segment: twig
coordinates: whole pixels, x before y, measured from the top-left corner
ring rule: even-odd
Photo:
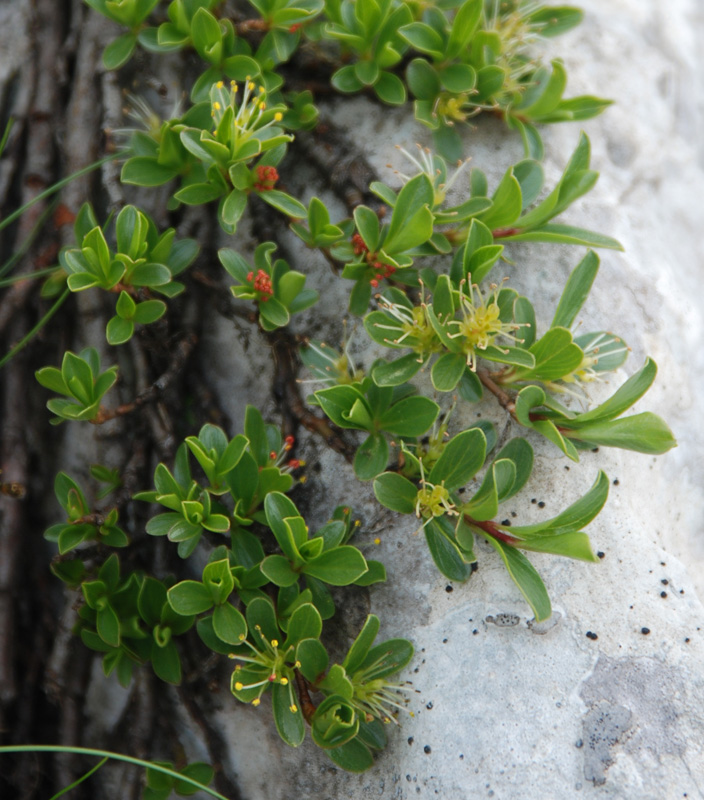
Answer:
[[[93,420],[89,420],[94,424],[98,425],[133,412],[145,404],[156,400],[172,382],[181,371],[193,350],[197,340],[195,334],[189,334],[175,345],[171,363],[168,369],[150,386],[132,401],[111,409],[101,409]]]

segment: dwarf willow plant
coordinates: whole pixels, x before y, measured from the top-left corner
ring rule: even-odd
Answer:
[[[559,59],[546,66],[534,55],[540,38],[563,33],[581,21],[579,9],[515,0],[449,0],[436,4],[388,0],[250,0],[252,17],[232,23],[219,0],[86,0],[90,6],[127,29],[106,47],[104,66],[118,69],[139,46],[157,54],[192,49],[205,66],[190,89],[191,105],[175,118],[161,120],[139,99],[130,113],[141,126],[128,134],[121,176],[124,186],[169,186],[169,207],[212,204],[223,231],[234,236],[253,196],[281,215],[301,242],[340,266],[340,281],[350,281],[349,311],[363,318],[364,331],[389,354],[365,366],[353,364],[348,352],[312,338],[299,353],[319,387],[307,399],[355,444],[354,471],[386,509],[413,517],[441,574],[465,582],[476,568],[476,538],[493,546],[539,621],[552,613],[548,592],[525,552],[542,552],[595,562],[585,529],[607,501],[608,477],[600,470],[591,489],[555,517],[533,524],[508,524],[499,508],[527,485],[533,468],[532,440],[541,435],[576,463],[581,450],[610,445],[660,455],[676,444],[665,422],[650,412],[624,415],[655,380],[656,366],[650,359],[603,403],[585,411],[589,383],[624,365],[629,348],[619,336],[603,330],[579,334],[574,324],[598,273],[599,257],[589,248],[569,277],[550,324],[538,320],[531,299],[490,275],[498,263],[508,269],[511,241],[621,249],[617,240],[563,220],[572,204],[596,184],[588,139],[583,133],[557,185],[544,192],[538,124],[590,118],[609,103],[592,96],[564,99],[566,72]],[[371,614],[346,653],[330,652],[325,623],[337,612],[332,587],[372,585],[386,580],[385,565],[364,555],[355,538],[360,526],[349,507],[330,508],[328,521],[312,532],[288,492],[305,481],[302,461],[291,456],[295,442],[248,405],[243,431],[234,436],[208,423],[180,445],[174,463],[157,464],[152,487],[132,497],[152,509],[145,533],[172,542],[181,560],[200,554],[199,569],[164,577],[147,574],[111,549],[129,548],[134,529],[119,527],[118,504],[108,500],[121,485],[120,472],[98,464],[91,472],[103,491],[85,491],[63,471],[55,479],[56,498],[66,517],[44,533],[60,550],[51,570],[81,597],[78,631],[86,646],[103,654],[103,670],[128,685],[135,667],[150,664],[158,678],[177,685],[182,679],[181,646],[196,634],[204,651],[233,658],[232,695],[257,707],[267,695],[282,740],[297,747],[307,734],[343,769],[363,772],[386,742],[385,726],[405,707],[406,685],[396,677],[414,655],[410,641],[399,637],[375,643],[381,622]],[[315,126],[318,114],[311,91],[291,92],[284,82],[302,45],[333,65],[329,84],[340,93],[364,92],[395,106],[413,96],[416,119],[433,131],[435,150],[419,148],[395,188],[375,180],[369,189],[387,208],[385,215],[358,204],[351,219],[333,219],[321,198],[312,197],[307,207],[284,189],[294,131]],[[120,345],[168,312],[167,301],[184,291],[200,245],[158,229],[146,212],[130,204],[102,225],[87,204],[76,215],[75,244],[64,249],[49,281],[54,294],[64,281],[70,291],[101,290],[117,296],[106,334],[109,345]],[[276,242],[259,242],[250,263],[237,236],[218,255],[234,294],[269,337],[320,299],[306,284],[306,266],[275,258]],[[104,421],[117,413],[108,404],[118,367],[101,370],[97,349],[87,348],[37,372],[37,381],[58,396],[47,401],[54,421]],[[481,169],[447,165],[462,155],[458,127],[482,111],[499,115],[524,138],[526,158],[509,168],[492,191]],[[496,397],[520,435],[498,449],[495,426],[483,420],[450,435],[452,407],[481,401],[486,389]],[[152,774],[144,797],[160,798],[179,785]],[[425,396],[414,381],[429,373],[434,397]]]

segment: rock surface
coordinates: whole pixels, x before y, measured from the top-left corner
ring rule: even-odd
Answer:
[[[704,148],[701,38],[704,12],[698,0],[591,0],[582,26],[552,44],[566,62],[570,79],[568,94],[597,93],[617,101],[603,116],[584,125],[593,145],[592,166],[603,174],[595,189],[568,212],[570,220],[620,239],[625,253],[602,252],[602,268],[583,315],[586,324],[617,331],[634,350],[622,373],[612,379],[609,393],[651,355],[660,367],[658,381],[636,408],[664,415],[681,443],[678,449],[661,458],[616,451],[588,453],[572,467],[551,446],[536,441],[536,467],[529,485],[509,504],[521,523],[556,514],[590,486],[600,467],[612,478],[610,500],[589,531],[602,563],[592,566],[545,556],[531,557],[547,584],[556,612],[548,623],[531,624],[529,610],[492,551],[479,547],[479,570],[466,585],[451,585],[432,566],[423,537],[414,535],[414,526],[377,506],[369,485],[359,485],[341,457],[310,443],[309,522],[320,523],[337,503],[350,503],[364,522],[362,539],[387,564],[389,582],[370,591],[368,607],[358,609],[360,620],[370,610],[381,616],[383,636],[410,635],[417,653],[405,677],[413,681],[412,718],[403,718],[401,729],[390,731],[391,744],[370,772],[358,777],[336,769],[308,740],[294,753],[278,740],[265,709],[235,708],[225,691],[221,721],[231,743],[230,762],[246,800],[400,798],[619,798],[637,800],[704,797],[704,613],[704,534],[702,530],[703,432],[698,416],[703,370],[701,297],[704,286],[704,244],[699,234],[704,187]],[[387,180],[386,162],[402,165],[393,143],[410,147],[425,134],[403,111],[378,108],[356,98],[338,102],[330,112],[364,144],[374,165]],[[222,323],[212,329],[213,368],[233,419],[239,423],[261,380],[261,342],[227,346],[232,328]],[[549,320],[565,279],[582,254],[578,248],[514,247],[511,284],[534,297],[539,286],[545,291],[537,306],[539,320]],[[467,151],[495,184],[506,167],[521,158],[521,143],[496,124],[482,122],[467,139]],[[300,328],[337,344],[344,289],[321,268],[310,278],[324,299]],[[545,131],[547,186],[557,178],[577,142],[579,125],[560,125]],[[480,412],[497,422],[500,435],[519,434],[489,404],[455,413],[456,424]],[[366,364],[375,356],[353,337],[352,353]]]

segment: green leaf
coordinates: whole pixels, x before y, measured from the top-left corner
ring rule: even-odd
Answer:
[[[557,380],[569,374],[580,366],[585,353],[573,341],[571,332],[565,328],[559,327],[552,327],[536,342],[530,347],[529,352],[535,357],[535,366],[525,370],[517,370],[516,375],[519,380],[524,376],[530,379],[546,381],[552,381]]]
[[[349,650],[342,664],[348,674],[353,675],[361,666],[365,659],[378,633],[380,626],[380,622],[377,616],[372,614],[368,615],[362,628]]]
[[[360,551],[348,544],[331,550],[325,551],[315,558],[307,562],[302,570],[305,574],[316,578],[330,585],[341,586],[349,585],[363,575],[367,570],[366,562]]]
[[[316,682],[328,667],[329,659],[327,652],[321,642],[317,639],[304,639],[298,643],[296,650],[296,660],[301,663],[300,671],[306,679],[312,683]]]
[[[483,432],[476,428],[463,431],[452,438],[444,447],[440,456],[427,477],[428,482],[437,485],[442,483],[448,491],[452,491],[466,484],[478,471],[483,466],[486,456],[486,439]]]
[[[442,529],[436,519],[431,519],[424,527],[425,537],[434,562],[441,573],[451,580],[462,582],[470,577],[472,570],[471,566],[465,562],[454,539]]]
[[[600,471],[594,484],[585,495],[554,518],[531,526],[513,526],[510,531],[519,537],[549,531],[555,535],[580,530],[595,518],[601,510],[608,496],[609,484],[608,478],[604,472]]]
[[[178,174],[174,168],[160,164],[156,158],[145,156],[129,158],[123,166],[120,178],[121,183],[148,187],[164,185]]]
[[[287,636],[283,646],[284,650],[291,646],[295,646],[303,640],[314,640],[319,639],[322,631],[322,622],[321,615],[312,603],[305,603],[297,608],[293,613],[288,623]]]
[[[496,460],[505,459],[512,461],[515,467],[515,476],[513,484],[510,490],[502,494],[501,501],[508,499],[518,493],[525,484],[530,476],[532,471],[534,458],[533,453],[533,449],[527,440],[520,437],[515,437],[508,442],[496,456]]]
[[[617,447],[648,454],[661,455],[675,447],[677,443],[670,429],[663,419],[649,411],[624,418],[598,421],[580,425],[573,430],[566,431],[564,435],[597,445]]]
[[[372,378],[377,386],[381,387],[388,386],[390,387],[402,385],[408,381],[420,370],[423,365],[423,361],[419,359],[416,353],[411,353],[398,359],[388,362],[383,362],[376,365],[372,371]]]
[[[240,644],[246,638],[247,632],[247,625],[244,616],[228,602],[216,606],[213,613],[213,628],[219,639],[229,644]]]
[[[381,101],[391,105],[402,105],[407,99],[405,84],[393,73],[386,71],[382,71],[378,79],[374,85],[374,90]]]
[[[414,484],[403,476],[397,473],[386,472],[375,478],[373,486],[374,493],[378,501],[387,508],[400,513],[408,514],[415,513],[415,509],[417,497],[417,490]]]
[[[128,341],[132,336],[134,332],[134,323],[130,320],[122,319],[116,315],[110,319],[106,327],[106,336],[108,343],[114,346],[122,344]]]
[[[503,236],[500,241],[522,241],[543,242],[561,244],[568,244],[617,250],[623,250],[622,245],[613,238],[584,229],[568,225],[549,223],[525,232]]]
[[[440,408],[436,403],[428,398],[420,396],[412,396],[403,399],[396,403],[387,411],[383,414],[379,421],[379,425],[381,429],[395,435],[415,437],[423,434],[429,429],[439,414]]]
[[[543,582],[536,570],[524,555],[514,548],[501,543],[489,535],[483,536],[500,554],[510,576],[523,595],[533,611],[537,622],[550,618],[552,611],[550,600]]]
[[[360,402],[367,404],[361,393],[353,387],[340,385],[331,387],[315,392],[315,396],[324,412],[334,423],[343,428],[359,429],[359,425],[350,421],[349,414],[355,403]]]
[[[366,206],[360,205],[354,209],[354,219],[359,233],[370,252],[374,253],[378,249],[380,236],[380,226],[379,219],[376,213]]]
[[[421,22],[414,22],[400,28],[398,32],[400,36],[406,40],[412,47],[419,51],[430,55],[435,61],[439,61],[443,59],[444,44],[442,39],[438,33],[430,26]]]
[[[97,610],[96,628],[99,636],[105,643],[113,647],[118,647],[120,644],[120,623],[117,614],[111,605],[107,604]]]
[[[129,32],[123,34],[115,39],[105,48],[102,58],[104,67],[108,70],[113,70],[117,69],[126,63],[130,58],[134,50],[138,38],[133,33]]]
[[[611,398],[592,410],[579,415],[577,421],[579,425],[612,419],[618,416],[628,409],[640,399],[650,387],[655,379],[657,372],[657,366],[653,360],[648,358],[643,367],[620,387]]]
[[[302,203],[284,192],[274,189],[255,193],[268,204],[288,217],[296,219],[304,219],[307,215],[307,211],[305,207]]]
[[[438,74],[428,62],[422,58],[416,58],[409,63],[406,73],[406,82],[413,95],[420,100],[431,101],[440,93],[440,84]]]
[[[557,327],[570,328],[587,298],[599,268],[599,258],[591,249],[572,272],[564,289],[550,327]]]
[[[360,741],[358,737],[339,747],[330,749],[325,751],[334,763],[346,771],[349,772],[361,773],[372,767],[374,763],[373,757],[368,747]]]
[[[445,50],[445,59],[450,60],[459,57],[468,46],[471,40],[481,23],[483,8],[482,0],[465,0],[456,13]]]
[[[170,640],[165,646],[161,647],[154,646],[152,649],[152,666],[157,677],[166,682],[175,685],[180,684],[182,675],[180,658],[178,650],[174,641]]]
[[[208,183],[196,183],[186,186],[174,193],[174,199],[188,205],[200,205],[208,203],[218,198],[222,195],[222,191],[220,187],[216,185]]]
[[[260,567],[263,574],[274,584],[281,587],[286,587],[294,585],[299,579],[300,575],[292,569],[291,565],[287,557],[278,554],[274,554],[266,557],[261,563]]]
[[[360,91],[364,86],[357,76],[354,65],[348,65],[341,68],[334,73],[330,80],[332,86],[338,91],[344,93],[354,93]]]
[[[479,217],[484,224],[491,229],[509,226],[519,218],[523,207],[521,188],[511,168],[504,175],[492,198],[493,206]]]
[[[277,300],[276,297],[269,297],[268,299],[260,301],[258,304],[260,316],[260,321],[264,330],[270,330],[287,325],[290,320],[290,316],[289,312],[284,305]]]
[[[301,710],[298,706],[294,705],[295,711],[291,711],[291,696],[289,687],[277,682],[272,685],[272,709],[277,730],[284,742],[293,747],[297,747],[303,742],[305,735],[305,725]]]
[[[208,611],[213,605],[213,600],[209,589],[203,583],[191,580],[186,580],[175,585],[168,590],[167,596],[169,604],[176,613],[186,617]]]
[[[434,388],[438,391],[444,392],[453,391],[456,387],[463,375],[466,367],[466,359],[464,355],[460,353],[445,353],[439,357],[432,367],[431,374],[431,378]]]
[[[521,542],[517,545],[522,549],[537,552],[544,552],[560,556],[596,563],[600,560],[594,553],[587,535],[580,532],[567,533],[533,538]]]
[[[165,313],[167,308],[165,303],[159,300],[147,300],[137,305],[134,315],[134,322],[138,324],[149,324],[161,318]]]
[[[369,436],[356,451],[354,462],[354,471],[357,478],[363,481],[371,480],[384,470],[388,462],[389,454],[389,449],[385,437],[381,434],[377,433]]]
[[[422,172],[407,182],[399,193],[387,234],[383,244],[383,251],[391,255],[409,250],[427,241],[433,233],[433,216],[429,209],[434,206],[434,192],[430,179]]]

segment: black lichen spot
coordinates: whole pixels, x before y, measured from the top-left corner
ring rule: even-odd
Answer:
[[[429,710],[431,710],[433,707],[433,703],[434,702],[430,701],[426,704],[426,708]]]
[[[660,594],[661,598],[667,598],[667,592],[663,591]]]
[[[690,641],[690,637],[687,637],[684,639],[685,643],[689,643]]]
[[[577,740],[575,744],[575,747],[579,749],[580,748],[583,746],[583,741],[581,738]]]
[[[597,557],[601,559],[602,559],[605,557],[605,553],[602,551],[597,551]]]
[[[442,641],[443,644],[447,643],[448,641],[447,637],[446,639],[445,637]]]
[[[650,633],[650,629],[647,627],[642,627],[641,629],[641,633],[644,635],[648,635]]]
[[[532,504],[536,504],[537,503],[537,499],[536,498],[532,498],[531,501]]]
[[[539,503],[538,501],[538,507],[542,509],[543,508],[545,507],[545,503],[544,501],[540,501]]]
[[[472,633],[474,634],[472,635],[477,635],[479,631],[475,628],[476,629],[473,629]]]
[[[429,754],[431,752],[431,748],[430,745],[425,745],[423,749],[425,754]]]
[[[668,579],[661,579],[661,583],[664,585],[668,585],[669,583]]]
[[[505,526],[511,526],[511,522],[508,518],[504,520],[500,523]]]
[[[452,586],[448,584],[445,588],[445,590],[447,593],[451,593],[453,591],[453,587]]]
[[[408,744],[408,745],[412,745],[414,740],[414,738],[413,736],[409,736],[407,740]]]
[[[619,479],[617,478],[613,480],[613,485],[618,486],[619,484]]]
[[[599,636],[595,633],[591,631],[587,631],[585,636],[591,640],[597,640]]]

